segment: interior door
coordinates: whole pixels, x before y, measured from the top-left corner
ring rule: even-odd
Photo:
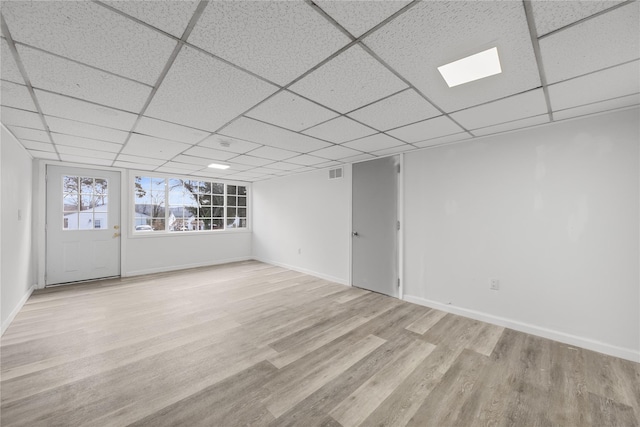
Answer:
[[[398,223],[397,214],[399,157],[394,156],[353,164],[352,202],[352,282],[354,286],[397,297],[399,293],[398,286]]]
[[[46,272],[45,281],[48,285],[110,277],[120,275],[120,172],[54,166],[47,166],[46,244]]]

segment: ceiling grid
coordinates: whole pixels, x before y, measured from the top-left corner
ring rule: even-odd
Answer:
[[[199,177],[220,177],[240,181],[258,181],[536,126],[581,116],[634,107],[640,105],[640,21],[638,0],[552,2],[543,0],[466,2],[376,1],[341,2],[318,0],[295,2],[212,2],[204,0],[129,2],[91,0],[76,2],[2,2],[2,121],[33,157]],[[503,72],[449,89],[436,67],[497,46]],[[212,161],[231,166],[223,172],[206,168]]]

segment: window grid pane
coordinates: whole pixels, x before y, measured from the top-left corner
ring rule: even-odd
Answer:
[[[98,230],[108,228],[108,180],[104,178],[94,177],[62,176],[63,222],[63,230]]]
[[[167,178],[136,176],[134,180],[134,232],[156,231],[179,232],[186,232],[220,230],[227,228],[246,227],[246,186],[227,185],[220,182]],[[96,181],[92,184],[96,189],[103,183]],[[237,208],[242,205],[242,209]]]

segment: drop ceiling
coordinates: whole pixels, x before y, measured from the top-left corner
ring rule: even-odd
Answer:
[[[640,18],[638,1],[319,1],[189,1],[2,1],[0,120],[34,158],[147,171],[252,182],[384,156],[638,105],[640,101]],[[449,89],[436,67],[497,46],[503,73]],[[206,168],[213,161],[230,165],[224,172]]]

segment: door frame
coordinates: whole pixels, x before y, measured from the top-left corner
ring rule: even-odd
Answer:
[[[34,187],[33,208],[35,223],[33,227],[36,241],[37,253],[37,280],[36,289],[44,289],[46,285],[45,279],[46,269],[46,241],[47,235],[46,226],[47,204],[47,184],[46,180],[47,166],[51,166],[100,170],[120,173],[120,205],[119,224],[121,224],[120,253],[120,269],[119,274],[122,278],[123,264],[125,258],[126,242],[128,235],[123,225],[123,220],[127,218],[123,213],[129,208],[127,195],[128,187],[123,183],[128,177],[125,169],[103,166],[96,166],[49,160],[43,159],[39,159],[37,167],[33,169],[37,172],[37,179],[33,179]]]
[[[397,220],[400,221],[400,229],[396,235],[397,239],[396,244],[396,252],[397,272],[400,283],[398,290],[398,300],[404,300],[404,207],[404,153],[398,153],[386,156],[378,157],[379,158],[398,156],[400,170],[397,181]],[[353,231],[353,168],[351,168],[349,191],[349,221],[350,227],[348,239],[349,243],[349,286],[354,287],[353,280],[353,240],[352,235]]]

